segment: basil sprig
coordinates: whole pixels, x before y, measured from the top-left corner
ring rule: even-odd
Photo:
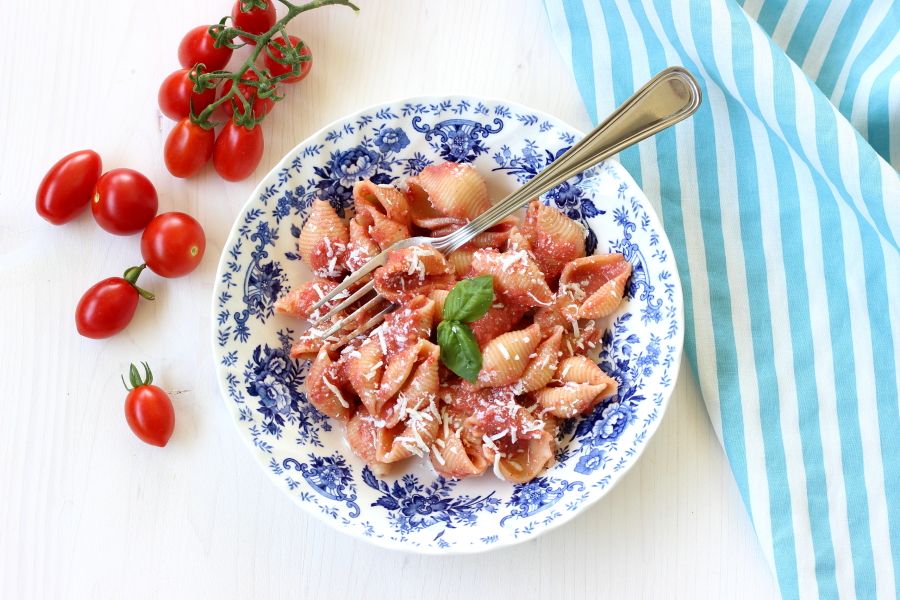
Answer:
[[[441,350],[440,354],[442,362],[453,372],[470,382],[475,382],[482,366],[482,357],[479,347],[472,331],[468,324],[481,318],[492,305],[494,297],[492,275],[465,279],[457,283],[447,296],[443,306],[443,319],[437,329],[437,340]]]

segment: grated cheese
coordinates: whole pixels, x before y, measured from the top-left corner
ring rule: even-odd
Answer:
[[[497,345],[501,353],[506,360],[510,359],[510,354],[502,343],[498,343]]]
[[[342,407],[346,408],[350,407],[349,403],[345,400],[339,390],[334,384],[330,382],[327,376],[324,376],[322,379],[328,389],[336,396]]]

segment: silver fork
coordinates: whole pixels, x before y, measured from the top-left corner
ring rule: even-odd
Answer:
[[[416,245],[430,245],[446,255],[461,247],[476,235],[486,230],[521,208],[529,201],[624,149],[661,131],[693,114],[701,103],[701,90],[693,76],[683,67],[671,67],[659,73],[619,107],[602,123],[524,185],[458,230],[439,238],[419,236],[398,241],[369,261],[316,303],[312,308],[314,312],[386,262],[390,252]],[[315,321],[314,326],[326,322],[343,310],[367,295],[375,288],[372,279]],[[321,337],[328,338],[341,330],[346,323],[355,319],[364,311],[377,308],[387,301],[376,295],[354,312],[333,324]],[[351,338],[377,326],[393,308],[389,305],[343,338]]]

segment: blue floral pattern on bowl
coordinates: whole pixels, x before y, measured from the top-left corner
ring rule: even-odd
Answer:
[[[387,547],[432,553],[478,552],[526,540],[566,521],[605,494],[637,460],[663,415],[679,368],[683,330],[681,289],[670,246],[645,196],[618,163],[609,160],[553,189],[541,199],[585,225],[589,251],[620,252],[632,263],[633,271],[623,307],[606,322],[599,364],[620,383],[618,393],[581,419],[568,422],[561,433],[556,463],[534,481],[514,486],[490,476],[460,481],[437,476],[424,461],[409,464],[393,475],[379,477],[349,451],[340,428],[309,405],[304,392],[308,364],[291,360],[288,351],[302,324],[274,313],[274,301],[311,275],[296,253],[296,242],[313,199],[325,198],[343,215],[352,204],[352,184],[364,177],[379,183],[396,183],[432,164],[448,160],[473,163],[486,177],[491,194],[498,199],[526,181],[568,149],[581,134],[555,118],[513,104],[462,97],[414,99],[371,108],[336,122],[297,146],[264,178],[236,220],[221,256],[213,298],[214,353],[223,395],[241,435],[276,483],[306,510],[345,531]]]

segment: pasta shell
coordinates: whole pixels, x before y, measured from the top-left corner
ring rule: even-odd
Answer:
[[[381,444],[377,447],[376,456],[379,461],[389,463],[405,459],[413,455],[422,456],[429,452],[438,434],[440,423],[438,414],[431,410],[427,410],[411,413],[405,422],[389,430],[384,429],[384,438]]]
[[[415,365],[418,350],[416,346],[412,346],[390,358],[386,367],[377,393],[379,401],[376,407],[369,407],[372,414],[381,417],[383,408],[391,400],[396,401],[394,397],[409,377]]]
[[[601,393],[606,390],[606,385],[598,385],[569,383],[561,387],[548,387],[534,393],[537,400],[549,414],[562,418],[570,418],[582,413],[594,406]]]
[[[369,335],[356,352],[352,353],[348,359],[347,368],[347,375],[351,386],[365,406],[369,414],[377,414],[380,407],[380,400],[378,396],[378,388],[384,372],[385,355],[375,333]]]
[[[357,213],[362,212],[362,208],[373,208],[380,214],[385,216],[392,221],[404,226],[408,226],[410,222],[409,209],[407,195],[401,191],[390,185],[379,185],[367,180],[356,182],[353,189],[353,196]]]
[[[585,256],[585,232],[583,227],[558,210],[534,200],[529,204],[521,231],[529,240],[531,250],[537,263],[549,282],[556,281],[566,264],[573,260]]]
[[[378,440],[378,433],[372,417],[363,409],[360,409],[349,421],[346,428],[346,437],[351,450],[364,461],[370,465],[377,462],[376,453],[376,447]]]
[[[307,380],[307,397],[311,404],[320,412],[328,416],[345,422],[349,420],[352,413],[354,399],[339,388],[328,374],[334,364],[326,349],[322,349],[311,364]]]
[[[429,292],[428,297],[430,299],[434,302],[434,314],[433,318],[435,323],[439,323],[443,318],[443,307],[447,297],[449,294],[449,290],[441,289],[436,289]]]
[[[381,213],[375,208],[371,206],[360,207],[360,214],[367,213],[372,220],[372,224],[369,228],[369,235],[379,246],[383,250],[389,247],[399,241],[410,237],[410,232],[407,226],[391,219]]]
[[[475,249],[471,247],[465,246],[451,253],[446,257],[448,262],[453,268],[457,278],[462,280],[469,273]]]
[[[534,391],[543,388],[550,382],[557,370],[559,359],[558,355],[562,339],[563,327],[556,326],[548,337],[538,346],[521,378],[521,391],[525,393]]]
[[[569,328],[563,335],[563,343],[561,349],[565,357],[572,356],[589,354],[599,348],[602,335],[601,329],[597,327],[595,321],[590,321],[583,327],[579,328],[577,332],[573,329],[576,322],[568,322]]]
[[[310,310],[313,305],[336,287],[338,282],[325,279],[316,279],[303,283],[300,287],[292,289],[275,303],[275,311],[280,314],[303,319],[316,320],[350,295],[343,292],[314,312]]]
[[[568,327],[571,321],[577,318],[579,305],[570,295],[561,290],[555,297],[551,305],[544,307],[539,307],[535,313],[533,321],[541,326],[542,330],[549,330],[556,326]]]
[[[456,428],[442,425],[442,431],[432,446],[430,455],[432,464],[436,471],[445,477],[462,478],[477,476],[485,472],[491,463],[486,457],[480,442],[469,444],[464,442],[460,424]],[[445,417],[444,423],[448,422]]]
[[[510,252],[525,251],[530,253],[531,249],[530,243],[527,237],[522,232],[518,226],[514,226],[509,230],[506,244],[505,251]]]
[[[607,316],[616,310],[623,299],[625,286],[631,274],[632,267],[622,254],[609,254],[605,255],[595,255],[576,260],[565,266],[559,283],[576,294],[584,294],[584,299],[579,308],[578,317],[586,319],[595,319]]]
[[[496,337],[509,331],[519,322],[527,310],[525,307],[513,305],[509,306],[501,304],[494,304],[481,318],[470,324],[473,333],[479,346],[483,346]]]
[[[526,441],[516,452],[498,459],[495,470],[495,474],[507,481],[514,483],[524,483],[534,478],[554,460],[556,451],[556,445],[555,438],[545,431],[541,431],[540,438]]]
[[[345,263],[347,244],[349,240],[349,229],[347,225],[338,215],[329,202],[322,200],[317,200],[312,203],[309,217],[299,236],[298,243],[298,250],[302,259],[315,271],[319,272],[324,269],[328,277],[335,277],[341,275]]]
[[[422,338],[429,339],[434,321],[434,301],[424,296],[417,296],[387,316],[384,324],[379,327],[384,337],[388,355],[391,355],[417,343]]]
[[[566,382],[581,383],[596,385],[616,385],[615,380],[608,376],[595,362],[584,356],[572,356],[561,361],[558,368],[557,377],[560,381]]]
[[[526,307],[549,306],[553,300],[553,296],[538,266],[527,252],[523,251],[501,253],[491,249],[481,249],[474,253],[471,270],[472,275],[491,275],[494,279],[494,291],[504,304]]]
[[[376,291],[389,301],[396,302],[405,302],[418,295],[426,295],[436,289],[451,289],[456,281],[453,269],[442,254],[430,246],[413,246],[400,250],[391,252],[385,265],[375,271],[374,279]]]
[[[541,342],[540,328],[536,325],[532,325],[527,328],[503,334],[487,343],[482,352],[483,365],[477,380],[477,387],[495,387],[509,385],[519,380],[530,362],[530,356]]]
[[[419,175],[408,179],[407,184],[414,196],[421,194],[416,188],[423,190],[435,211],[443,215],[466,220],[470,220],[486,211],[491,205],[489,200],[485,181],[475,168],[470,165],[446,162],[441,164],[426,167]]]
[[[355,271],[381,252],[381,248],[376,241],[372,239],[368,229],[375,223],[367,211],[356,215],[350,220],[349,229],[349,242],[346,263],[348,270]]]

